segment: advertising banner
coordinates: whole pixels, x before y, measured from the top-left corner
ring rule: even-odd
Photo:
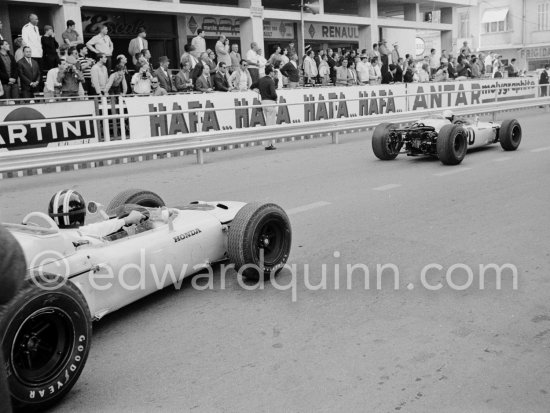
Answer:
[[[408,110],[418,110],[458,106],[464,106],[512,100],[532,98],[536,97],[536,90],[537,82],[535,78],[521,78],[484,79],[458,82],[424,83],[407,83],[407,90],[408,99],[407,106]]]
[[[0,151],[34,148],[52,147],[97,142],[96,122],[91,119],[96,113],[94,101],[73,101],[75,102],[44,103],[28,105],[8,106],[0,106]],[[52,123],[37,123],[29,124],[28,121],[33,120],[60,118],[69,118],[72,117],[90,117],[89,120],[68,121]],[[18,121],[18,124],[6,125],[2,122]]]
[[[260,96],[253,91],[205,94],[173,95],[154,97],[129,97],[124,99],[129,115],[150,113],[151,116],[130,117],[130,135],[132,139],[140,139],[177,134],[182,135],[191,135],[195,133],[262,126],[266,125],[264,114],[261,107],[245,108],[250,105],[261,105]],[[404,95],[406,88],[404,84],[388,85],[349,87],[331,87],[278,90],[278,102],[292,105],[280,105],[277,111],[277,124],[293,124],[332,119],[348,118],[378,114],[401,112],[406,109],[406,97],[394,98],[394,95]],[[164,114],[162,112],[202,108],[217,109],[209,111],[200,111],[181,114]],[[339,99],[345,99],[348,101],[334,101]]]

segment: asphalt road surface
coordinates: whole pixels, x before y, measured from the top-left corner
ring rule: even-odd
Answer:
[[[229,275],[223,290],[217,267],[212,289],[198,290],[188,279],[179,290],[168,288],[94,323],[94,341],[85,370],[70,394],[52,412],[142,412],[155,410],[209,412],[548,412],[550,401],[550,115],[539,109],[500,116],[518,118],[523,128],[523,141],[517,152],[505,152],[497,145],[467,155],[461,166],[447,167],[432,159],[400,157],[390,162],[377,161],[371,150],[370,133],[342,137],[340,145],[329,144],[329,138],[278,145],[277,152],[251,148],[207,155],[207,164],[198,167],[191,157],[0,181],[0,202],[3,221],[18,222],[29,210],[46,210],[49,199],[57,189],[74,188],[87,199],[106,203],[120,190],[135,187],[154,190],[170,205],[195,200],[274,201],[289,211],[293,229],[293,246],[289,262],[296,270],[286,269],[275,279],[287,291],[270,283],[251,292]],[[503,266],[500,289],[494,271],[486,271],[482,290],[480,264]],[[347,265],[365,265],[353,273],[351,289],[347,284]],[[377,265],[394,265],[377,277]],[[421,279],[422,269],[431,264],[424,284]],[[369,270],[369,289],[365,289],[365,268]]]

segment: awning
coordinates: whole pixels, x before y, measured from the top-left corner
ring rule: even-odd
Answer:
[[[489,23],[496,22],[505,21],[509,10],[508,8],[501,8],[499,9],[489,9],[484,11],[483,14],[482,18],[481,23]]]

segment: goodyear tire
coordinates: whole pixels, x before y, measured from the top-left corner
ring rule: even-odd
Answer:
[[[165,206],[163,199],[158,195],[151,191],[139,189],[128,189],[117,194],[111,201],[106,209],[107,214],[112,215],[116,215],[117,209],[126,204],[133,204],[152,208]]]
[[[519,123],[515,118],[510,120],[506,120],[502,122],[499,132],[499,137],[500,143],[502,148],[507,151],[511,151],[516,150],[519,146],[521,142],[522,136],[522,131],[521,127]]]
[[[443,126],[438,135],[437,142],[437,154],[442,163],[448,165],[456,165],[462,162],[466,154],[467,148],[467,133],[461,125],[451,124]]]
[[[63,285],[56,281],[46,281],[36,282],[29,279],[16,296],[4,309],[0,325],[0,335],[4,360],[6,367],[9,387],[14,408],[23,411],[40,411],[56,403],[69,392],[80,376],[88,356],[91,343],[92,325],[90,313],[85,299],[80,291],[72,282],[68,281]]]
[[[395,127],[395,125],[388,123],[382,123],[377,126],[374,131],[372,137],[372,148],[374,153],[376,157],[382,160],[392,160],[396,158],[401,148],[401,143],[392,143],[390,136],[390,129]]]
[[[247,278],[253,280],[263,279],[276,274],[285,264],[289,256],[291,245],[291,226],[287,215],[283,209],[276,204],[268,203],[248,203],[236,215],[229,228],[228,241],[228,252],[230,260],[234,263],[237,271]]]

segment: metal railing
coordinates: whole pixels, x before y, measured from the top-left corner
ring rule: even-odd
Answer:
[[[9,152],[0,153],[0,173],[15,172],[32,169],[39,169],[119,159],[142,158],[149,155],[172,153],[196,153],[198,164],[204,163],[204,152],[210,148],[228,147],[303,136],[330,135],[333,143],[338,143],[340,136],[343,132],[374,128],[381,122],[402,123],[410,122],[422,116],[441,112],[441,108],[426,110],[326,120],[296,124],[290,124],[231,130],[197,133],[190,137],[178,135],[166,136],[143,140],[125,140],[50,148],[34,149],[25,149]],[[499,112],[542,106],[550,107],[550,98],[544,97],[484,104],[456,107],[451,108],[455,114],[464,116],[493,114],[493,118]],[[96,118],[104,120],[127,117],[131,115],[103,115]],[[28,121],[28,123],[60,122],[61,118],[57,119]],[[187,113],[191,110],[168,111],[165,113]],[[132,115],[134,116],[152,116],[148,113]],[[67,121],[73,121],[79,118],[66,118]],[[220,109],[203,109],[199,112],[209,110],[220,110]],[[259,108],[256,104],[248,106]]]

